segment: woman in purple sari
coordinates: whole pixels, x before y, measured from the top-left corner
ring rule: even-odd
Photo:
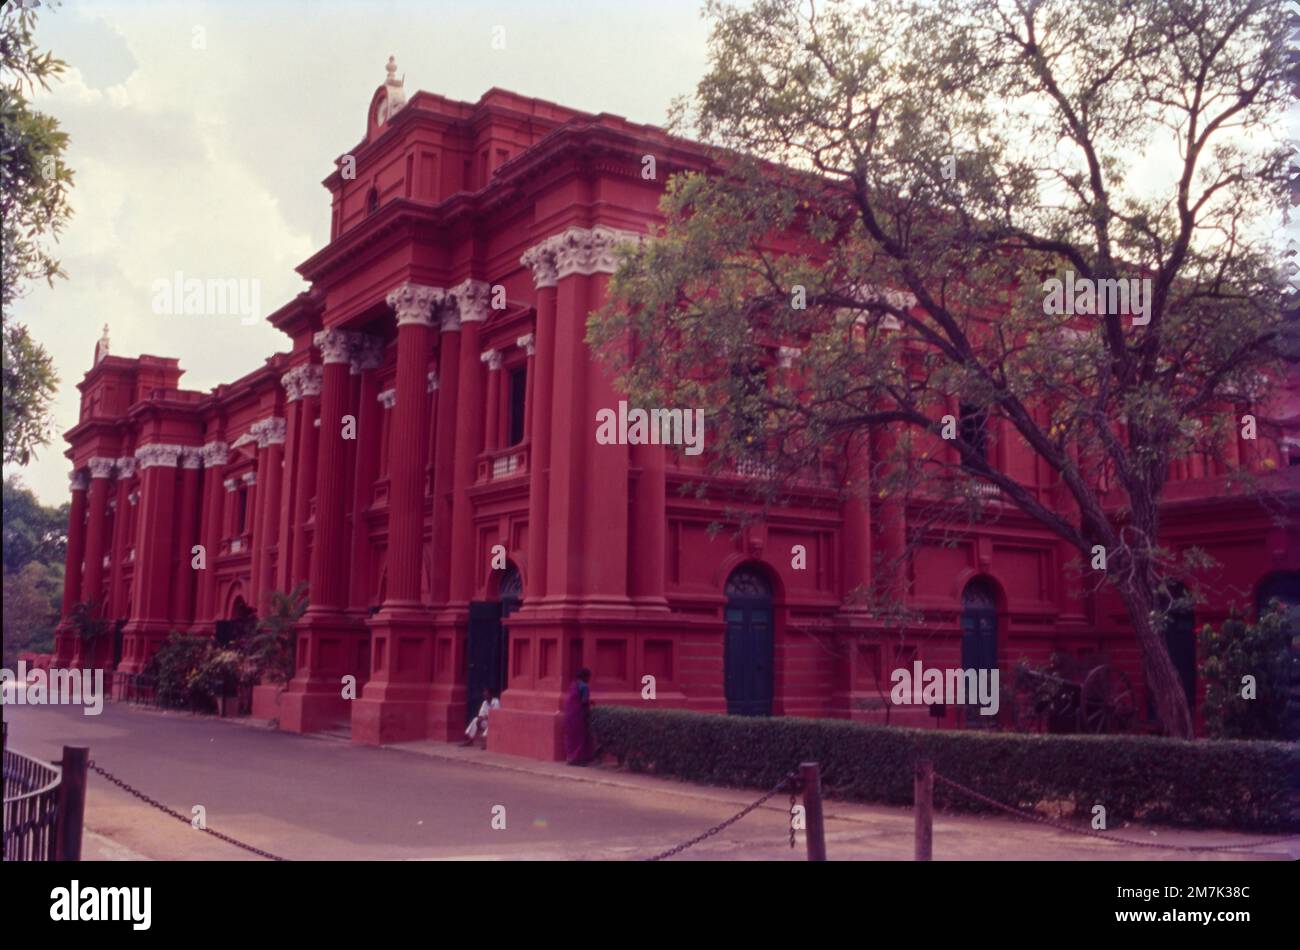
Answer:
[[[594,755],[594,743],[590,727],[590,709],[591,705],[589,683],[591,674],[589,669],[583,668],[577,672],[575,680],[566,698],[564,713],[564,742],[567,765],[585,766]]]

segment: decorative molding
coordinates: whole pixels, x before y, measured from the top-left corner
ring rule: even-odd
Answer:
[[[253,486],[257,483],[256,473],[255,471],[250,471],[243,474],[241,478],[245,485],[249,486]]]
[[[115,460],[115,465],[118,479],[129,479],[135,476],[137,465],[136,459],[132,456],[125,456]]]
[[[284,444],[286,437],[287,421],[282,417],[271,417],[255,423],[249,428],[249,433],[256,438],[258,449],[264,449],[273,444]]]
[[[314,334],[313,343],[321,351],[323,364],[331,364],[345,363],[351,361],[354,348],[356,334],[336,329],[325,329]]]
[[[252,430],[252,426],[250,429],[236,439],[230,446],[233,449],[239,449],[246,445],[251,444],[256,442],[256,435]]]
[[[571,275],[590,275],[598,273],[614,273],[618,266],[620,248],[628,244],[640,244],[646,237],[638,233],[599,225],[592,228],[571,227],[560,233],[549,237],[525,252],[519,261],[533,271],[535,285],[538,289],[555,285],[558,280]]]
[[[557,286],[557,271],[555,257],[548,245],[546,240],[525,251],[520,259],[520,263],[532,271],[535,288],[540,289]]]
[[[213,441],[203,445],[200,451],[205,467],[212,468],[223,466],[227,464],[229,459],[229,446],[223,441]]]
[[[432,370],[427,373],[427,392],[436,392],[439,387],[439,378],[436,370]]]
[[[516,345],[525,349],[527,357],[533,357],[535,354],[535,334],[530,333],[525,335],[518,337],[516,341]]]
[[[380,392],[377,396],[377,400],[385,410],[389,410],[394,407],[397,399],[397,392],[395,388],[391,388]]]
[[[240,481],[236,478],[228,478],[222,481],[223,486],[227,492],[234,492],[237,488]]]
[[[286,391],[286,402],[293,402],[306,395],[318,395],[321,375],[321,368],[319,364],[304,364],[287,371],[281,378],[281,382]],[[314,381],[314,392],[308,391]]]
[[[90,476],[84,469],[77,469],[70,473],[70,491],[85,491],[89,488]]]
[[[395,311],[397,327],[410,323],[428,326],[433,326],[435,314],[445,295],[444,289],[414,283],[407,281],[386,295],[386,303]]]
[[[195,470],[201,467],[203,460],[202,447],[187,448],[182,453],[181,458],[183,468],[188,469]]]
[[[490,310],[491,286],[485,281],[469,279],[452,288],[448,293],[455,301],[460,324],[486,321]]]
[[[495,349],[490,349],[481,353],[480,357],[482,362],[487,364],[490,371],[496,371],[501,368],[502,360],[502,355],[500,351]]]
[[[93,457],[86,462],[90,472],[91,479],[110,479],[113,475],[116,464],[116,458],[97,457]]]
[[[138,447],[135,454],[141,472],[152,467],[176,467],[186,449],[185,446],[170,444],[152,444]]]
[[[323,367],[319,364],[309,364],[301,368],[304,372],[298,383],[301,397],[319,397],[323,376]]]
[[[133,507],[137,506],[140,498],[140,494],[138,490],[134,490],[128,496],[128,502]]]

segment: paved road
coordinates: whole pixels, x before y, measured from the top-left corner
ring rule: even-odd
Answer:
[[[297,736],[236,722],[108,704],[99,717],[87,717],[76,708],[5,706],[11,746],[45,758],[58,758],[62,744],[88,745],[97,763],[152,797],[187,815],[202,804],[210,827],[290,859],[613,859],[643,857],[691,837],[734,813],[757,796],[747,791],[710,789],[607,769],[577,770],[432,742],[376,749],[329,738]],[[148,807],[94,774],[88,789],[86,857],[105,859],[244,859],[252,856]],[[1008,819],[941,816],[934,827],[936,858],[1123,859],[1188,858],[1188,853],[1139,849],[1086,839]],[[828,807],[828,849],[833,858],[911,859],[912,815],[905,809],[831,803]],[[681,856],[685,859],[802,860],[804,848],[788,849],[787,799],[779,799]],[[1121,829],[1127,837],[1187,844],[1253,840],[1240,833]],[[1261,847],[1255,857],[1300,856],[1300,842]],[[492,828],[494,806],[505,806],[505,829]],[[1212,858],[1241,859],[1240,853]]]

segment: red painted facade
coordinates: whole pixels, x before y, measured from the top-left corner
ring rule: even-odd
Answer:
[[[618,244],[654,224],[664,181],[675,171],[709,168],[704,151],[660,131],[493,89],[472,105],[418,92],[409,100],[391,78],[372,100],[366,137],[324,182],[332,195],[331,243],[298,268],[312,288],[267,317],[292,343],[251,374],[206,393],[182,389],[176,360],[97,355],[82,383],[81,420],[67,435],[74,469],[65,609],[90,599],[123,625],[118,673],[137,673],[171,629],[204,632],[306,579],[311,601],[298,638],[297,674],[283,693],[259,687],[254,710],[297,732],[350,722],[355,742],[458,738],[465,724],[471,613],[503,600],[503,585],[523,580],[501,649],[506,687],[489,732],[493,750],[557,758],[562,694],[577,667],[589,666],[596,702],[726,711],[728,578],[747,565],[771,588],[772,713],[880,719],[878,679],[888,684],[895,636],[849,595],[873,580],[873,565],[902,549],[908,521],[921,515],[899,499],[842,500],[830,487],[811,485],[754,525],[711,534],[723,506],[678,491],[701,474],[700,461],[656,446],[597,445],[596,411],[617,406],[620,397],[584,342],[586,315],[604,300]],[[1117,602],[1086,592],[1068,547],[1010,506],[948,547],[936,536],[910,559],[907,601],[926,615],[911,641],[927,666],[960,666],[962,593],[979,578],[996,598],[998,662],[1104,648],[1139,679],[1138,649]],[[1207,603],[1196,622],[1220,620],[1234,603],[1250,608],[1263,583],[1300,569],[1293,442],[1262,436],[1229,456],[1292,489],[1270,505],[1225,490],[1226,467],[1204,458],[1177,464],[1166,507],[1167,544],[1204,546],[1221,564],[1200,578]],[[1065,510],[1065,494],[1017,438],[993,431],[993,457],[1041,498]],[[112,665],[110,641],[90,658],[66,629],[58,635],[57,663]],[[856,479],[871,479],[871,460],[888,454],[886,432],[860,453]],[[891,722],[959,725],[955,714],[936,721],[923,710],[895,710]],[[350,674],[361,684],[357,700],[342,699],[341,678]],[[744,485],[740,474],[712,481],[716,494]],[[641,698],[646,675],[655,676],[654,703]],[[656,156],[656,178],[641,175],[646,154]],[[792,566],[795,545],[806,549],[806,568]],[[191,566],[196,544],[205,549],[205,568]]]

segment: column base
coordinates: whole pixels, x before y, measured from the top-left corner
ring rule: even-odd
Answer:
[[[343,697],[344,676],[351,675],[361,679],[357,664],[358,645],[366,638],[366,631],[338,611],[309,611],[304,616],[298,635],[298,674],[290,681],[279,702],[279,726],[281,730],[301,733],[325,730],[350,723],[352,701]]]
[[[489,751],[517,755],[545,761],[564,761],[563,726],[563,714],[560,710],[550,711],[519,709],[508,709],[504,707],[493,711],[490,718],[487,743]]]
[[[415,602],[387,605],[367,623],[371,633],[373,665],[372,674],[359,698],[352,705],[352,737],[354,742],[371,745],[417,740],[427,738],[428,707],[433,675],[433,612]]]

